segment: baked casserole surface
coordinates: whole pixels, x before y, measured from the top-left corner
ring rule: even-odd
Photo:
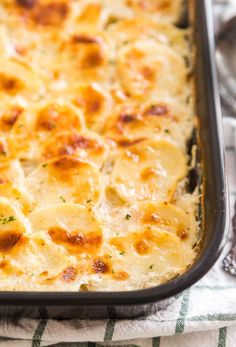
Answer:
[[[135,290],[161,284],[182,273],[190,266],[196,257],[199,229],[197,214],[199,203],[199,190],[189,191],[189,173],[194,165],[195,147],[190,153],[188,144],[196,124],[192,76],[191,29],[178,29],[174,24],[182,12],[182,1],[152,0],[1,0],[0,5],[0,266],[0,290],[82,291]]]

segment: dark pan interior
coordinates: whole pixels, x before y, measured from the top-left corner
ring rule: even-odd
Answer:
[[[199,119],[199,139],[195,132],[189,145],[190,149],[195,142],[199,140],[198,153],[198,164],[195,169],[190,172],[190,185],[188,189],[192,190],[203,177],[201,217],[202,221],[201,226],[204,237],[200,253],[196,261],[187,272],[163,285],[148,289],[129,292],[58,292],[54,293],[22,292],[0,292],[0,315],[38,317],[70,318],[74,317],[87,318],[99,318],[110,317],[114,318],[131,317],[150,313],[154,309],[161,309],[169,302],[169,298],[175,296],[201,278],[213,265],[218,258],[225,242],[228,222],[228,212],[223,153],[221,116],[215,67],[214,62],[214,35],[212,23],[211,0],[190,0],[191,16],[194,28],[194,38],[196,49],[196,59],[194,73],[196,83],[197,105],[197,112]],[[181,28],[188,25],[186,14],[178,24]],[[202,171],[198,168],[202,162]]]

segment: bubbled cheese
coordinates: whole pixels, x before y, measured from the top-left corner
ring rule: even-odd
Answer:
[[[72,291],[87,290],[96,291],[133,290],[151,287],[168,281],[186,271],[196,258],[199,240],[199,223],[198,219],[199,195],[197,187],[193,193],[188,191],[188,174],[194,163],[189,152],[188,143],[196,124],[194,90],[191,78],[192,58],[190,47],[191,29],[178,29],[174,24],[182,16],[182,1],[156,0],[79,0],[38,0],[29,5],[27,1],[1,0],[0,5],[0,237],[0,290],[47,291]]]

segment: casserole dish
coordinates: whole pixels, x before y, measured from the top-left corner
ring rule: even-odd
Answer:
[[[190,173],[190,191],[203,180],[202,207],[200,212],[201,220],[201,230],[204,235],[201,249],[195,262],[184,274],[160,286],[142,290],[125,292],[12,292],[0,292],[1,315],[17,316],[22,315],[38,318],[45,315],[49,318],[71,318],[75,317],[86,318],[103,318],[108,316],[112,318],[133,317],[145,314],[163,307],[169,302],[169,298],[176,295],[200,279],[211,267],[218,257],[223,247],[225,236],[224,232],[227,228],[227,200],[223,156],[223,148],[221,140],[220,117],[220,111],[214,62],[213,30],[211,16],[211,6],[208,0],[203,1],[191,1],[190,7],[191,17],[191,24],[194,28],[194,38],[196,50],[195,67],[194,71],[196,84],[197,104],[197,112],[199,119],[199,140],[194,138],[189,148],[197,141],[198,145],[198,164]],[[201,162],[203,167],[200,175],[199,168]],[[181,23],[182,27],[188,23]]]

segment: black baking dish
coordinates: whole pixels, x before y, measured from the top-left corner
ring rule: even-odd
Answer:
[[[202,229],[204,236],[203,243],[198,258],[187,272],[163,285],[144,290],[124,292],[6,292],[0,292],[0,316],[24,316],[37,318],[44,316],[51,318],[100,318],[104,317],[119,318],[125,317],[130,318],[140,315],[146,315],[152,311],[162,308],[176,295],[196,282],[213,266],[220,254],[225,242],[228,218],[226,182],[224,167],[223,149],[221,129],[221,116],[218,93],[214,54],[214,34],[212,20],[211,0],[193,0],[190,4],[193,15],[194,36],[196,51],[195,73],[197,102],[197,112],[199,119],[199,132],[200,138],[199,157],[203,165],[202,175],[204,182],[202,224]]]

